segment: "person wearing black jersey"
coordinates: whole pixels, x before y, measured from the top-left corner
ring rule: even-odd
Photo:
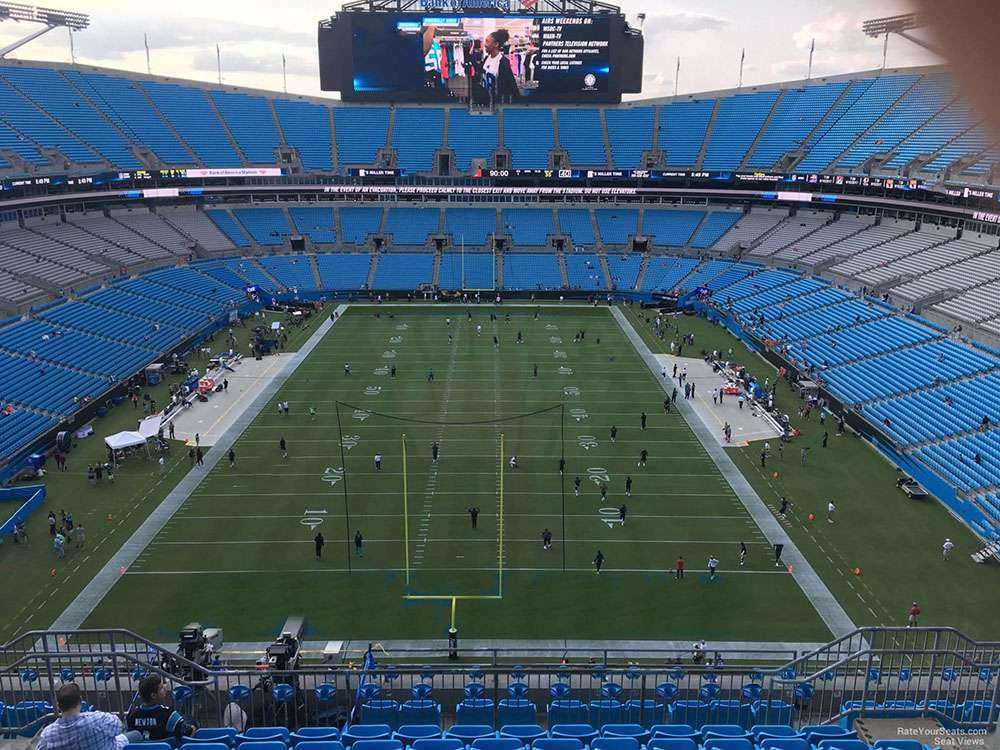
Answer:
[[[195,724],[187,720],[178,712],[164,703],[168,698],[167,686],[158,674],[150,674],[141,680],[139,686],[139,695],[141,703],[132,707],[127,714],[126,723],[128,729],[140,732],[145,740],[157,740],[178,739],[193,735],[198,728]]]

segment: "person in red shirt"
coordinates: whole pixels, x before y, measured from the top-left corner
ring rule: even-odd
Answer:
[[[682,556],[677,559],[675,567],[675,578],[679,580],[684,578],[684,572],[685,564],[684,559]]]
[[[918,602],[914,602],[909,610],[908,627],[916,627],[918,624],[918,617],[921,612],[920,608],[917,603]]]

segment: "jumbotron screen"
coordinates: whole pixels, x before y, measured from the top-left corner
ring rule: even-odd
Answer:
[[[320,29],[321,84],[325,90],[338,90],[346,101],[374,101],[447,102],[481,105],[542,102],[614,103],[622,100],[622,69],[628,67],[623,17],[611,15],[573,15],[569,16],[378,13],[345,13],[338,16],[324,52],[324,28]]]

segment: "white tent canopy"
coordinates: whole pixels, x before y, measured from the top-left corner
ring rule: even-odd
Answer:
[[[161,425],[162,417],[158,414],[146,418],[141,421],[138,426],[138,433],[145,438],[149,438],[157,435]],[[122,435],[127,433],[118,433]]]
[[[144,446],[146,442],[146,438],[139,432],[135,431],[123,431],[106,437],[105,440],[107,447],[113,450],[120,450],[131,447]]]

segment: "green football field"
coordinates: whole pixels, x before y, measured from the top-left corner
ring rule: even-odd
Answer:
[[[85,625],[126,626],[156,639],[170,639],[190,619],[225,628],[227,640],[266,640],[291,613],[305,615],[312,637],[377,638],[441,638],[453,620],[466,638],[613,638],[774,640],[774,614],[781,612],[781,640],[825,640],[830,634],[787,571],[777,569],[763,536],[676,411],[666,416],[659,387],[607,309],[543,310],[537,320],[529,307],[503,308],[492,322],[489,309],[397,308],[353,308],[338,322],[235,444],[236,466],[222,459],[135,564],[122,577]],[[687,560],[688,577],[678,582],[666,573],[679,555]],[[720,578],[709,582],[705,563],[711,554],[722,559]],[[737,566],[740,540],[751,548],[747,567]],[[316,532],[326,539],[320,560],[313,553]],[[592,562],[599,549],[607,560],[599,576]],[[542,534],[547,527],[554,537],[550,550],[543,549]],[[354,548],[355,533],[363,534],[363,557]],[[289,415],[278,414],[277,401],[289,401]],[[646,467],[637,466],[643,448],[650,454]],[[280,438],[287,440],[288,459],[279,453]],[[156,606],[135,607],[154,594]],[[373,467],[375,453],[383,455],[380,472]],[[630,498],[624,492],[628,476],[634,481]],[[480,509],[475,529],[468,510]]]

